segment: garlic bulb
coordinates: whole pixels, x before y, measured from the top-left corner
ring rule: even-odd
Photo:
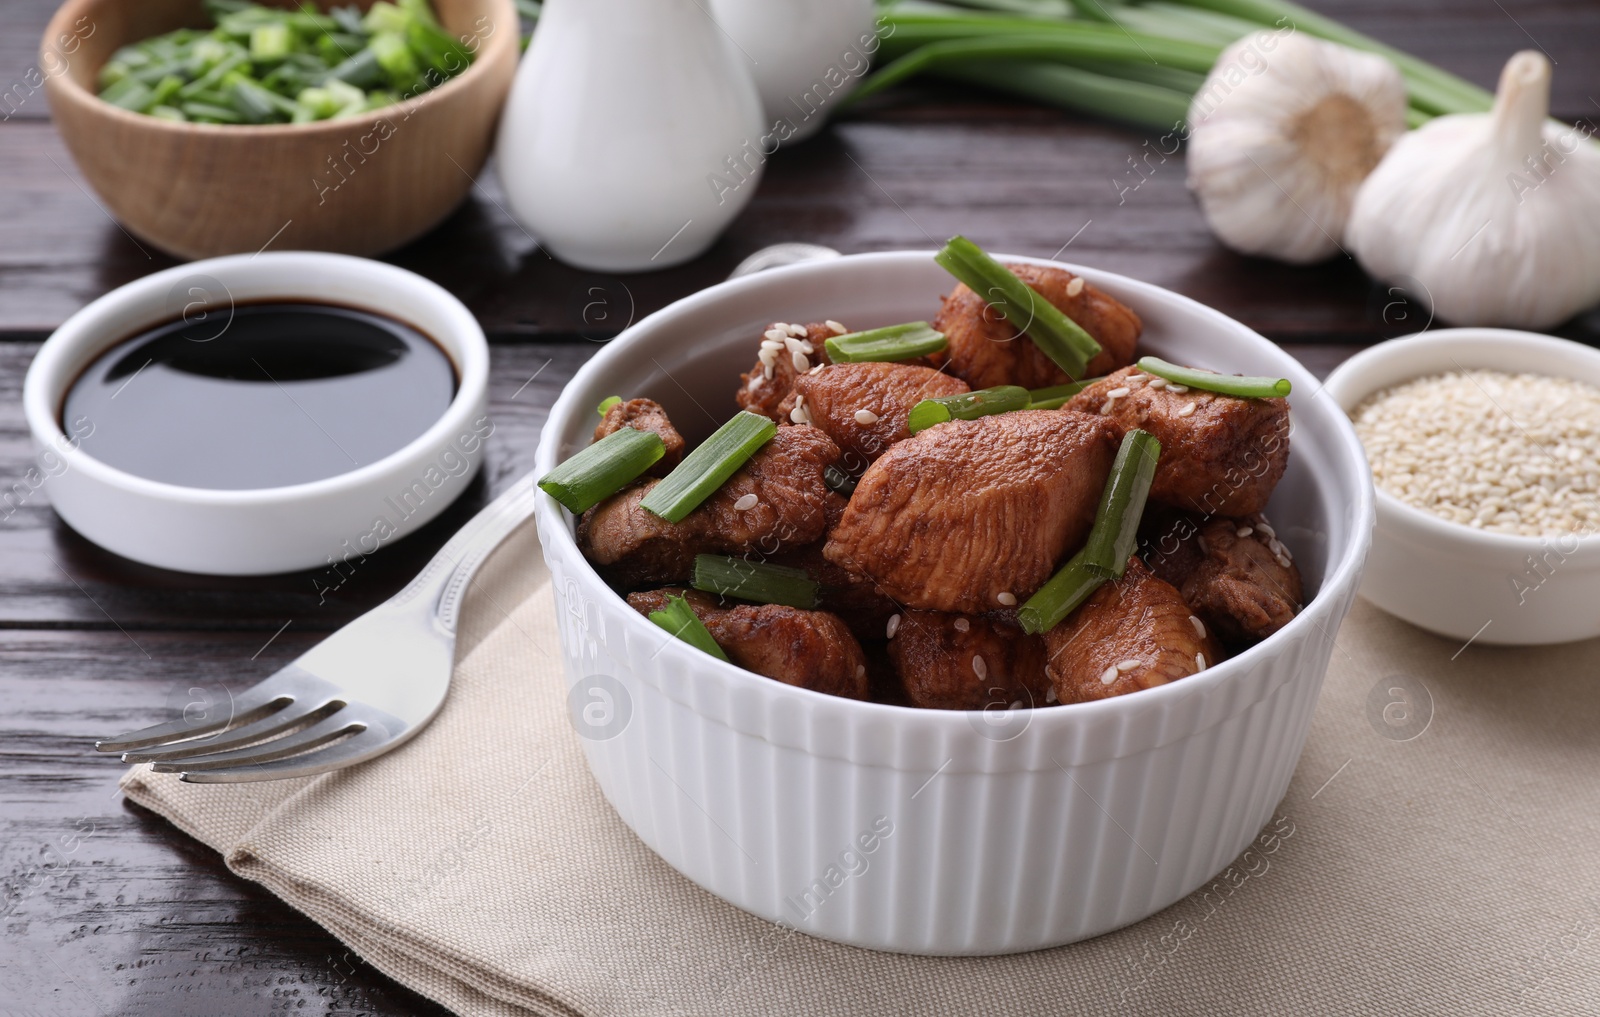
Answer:
[[[1550,64],[1540,52],[1526,51],[1514,55],[1504,68],[1492,112],[1438,117],[1399,140],[1359,190],[1346,240],[1368,273],[1387,281],[1413,283],[1437,315],[1460,325],[1503,325],[1537,329],[1553,325],[1600,301],[1600,152],[1581,131],[1548,121]]]
[[[1188,184],[1197,196],[1209,226],[1224,243],[1240,252],[1298,263],[1316,262],[1338,252],[1355,190],[1405,128],[1408,103],[1403,78],[1389,60],[1284,30],[1256,32],[1226,48],[1192,102],[1189,113]]]

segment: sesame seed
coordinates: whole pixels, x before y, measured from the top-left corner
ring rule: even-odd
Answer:
[[[866,666],[862,664],[858,664],[855,669],[855,677],[859,679],[865,676],[867,671]]]
[[[759,503],[759,499],[757,495],[753,493],[747,493],[739,498],[734,504],[734,510],[743,512],[755,507]]]
[[[794,351],[791,356],[791,361],[795,370],[802,373],[807,372],[811,366],[809,361],[804,353],[799,351]]]
[[[1263,518],[1256,524],[1255,529],[1259,530],[1261,533],[1269,538],[1276,539],[1276,532]]]
[[[813,375],[821,371],[825,365],[823,364],[814,365],[808,373]]]
[[[764,332],[764,340],[781,343],[788,335],[787,331],[783,327],[777,326]]]
[[[1147,386],[1153,389],[1158,389],[1166,387],[1167,383],[1165,379],[1157,376],[1151,376]]]
[[[1547,537],[1593,533],[1600,521],[1600,387],[1572,379],[1485,369],[1422,377],[1376,393],[1350,412],[1379,487],[1399,500],[1445,520],[1491,532]]]
[[[1008,591],[1002,591],[996,595],[996,599],[1001,605],[1008,606],[1014,606],[1018,603],[1015,595]]]
[[[960,632],[966,632],[970,630],[970,623],[968,619],[964,617],[957,617],[954,622],[954,628]]]
[[[789,336],[804,337],[808,334],[806,327],[796,324],[788,324],[785,326]]]
[[[832,319],[828,319],[823,323],[836,335],[841,335],[848,334],[848,330],[840,323]]]
[[[1068,284],[1066,288],[1066,292],[1069,297],[1075,297],[1082,293],[1086,283],[1082,277],[1074,277]]]
[[[1099,412],[1102,415],[1107,414],[1115,407],[1115,397],[1108,397],[1101,406]]]
[[[1171,392],[1175,394],[1183,394],[1189,392],[1189,387],[1178,383],[1174,383],[1169,381],[1166,387]]]
[[[1058,702],[1059,698],[1053,685],[1046,690],[1045,697],[1045,702],[1048,704],[1053,704]]]
[[[871,410],[865,409],[860,409],[854,412],[854,418],[857,423],[866,426],[870,426],[878,422],[879,416]]]
[[[1206,669],[1207,663],[1203,653],[1197,653],[1195,657],[1195,663],[1198,670],[1202,671]]]
[[[1185,404],[1178,412],[1177,416],[1182,417],[1186,417],[1190,416],[1195,412],[1196,406],[1196,402],[1190,401]]]
[[[1130,658],[1119,662],[1116,666],[1117,670],[1121,672],[1129,672],[1141,666],[1143,662],[1138,659]]]
[[[764,362],[763,367],[763,372],[765,379],[770,380],[774,377],[774,373],[775,367],[774,363]]]
[[[972,668],[974,673],[979,679],[983,679],[987,677],[987,665],[982,656],[978,655],[974,655],[972,659]]]
[[[888,620],[886,628],[886,638],[893,639],[901,623],[901,615],[895,614]]]
[[[782,343],[764,339],[761,344],[761,351],[776,353],[784,348]]]
[[[1276,557],[1276,561],[1281,567],[1288,568],[1290,567],[1292,563],[1290,559],[1281,555]]]
[[[1124,386],[1110,390],[1107,394],[1108,399],[1114,399],[1127,396],[1132,393],[1129,387]]]
[[[1240,538],[1249,537],[1254,531],[1253,527],[1247,526],[1237,528],[1236,532],[1236,536]]]
[[[1114,682],[1118,677],[1120,673],[1116,666],[1109,666],[1100,676],[1101,684],[1108,685]]]

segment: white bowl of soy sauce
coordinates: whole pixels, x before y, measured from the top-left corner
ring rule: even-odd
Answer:
[[[366,259],[324,253],[282,252],[208,259],[157,273],[108,293],[72,316],[42,346],[26,376],[23,404],[36,447],[38,473],[55,510],[74,530],[113,553],[157,567],[215,575],[261,575],[351,563],[425,525],[464,491],[481,465],[492,425],[487,416],[488,349],[484,334],[469,310],[444,289],[408,271]]]

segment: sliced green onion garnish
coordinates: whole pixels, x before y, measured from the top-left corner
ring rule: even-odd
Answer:
[[[839,363],[873,361],[888,362],[905,360],[944,350],[948,344],[944,334],[935,330],[926,322],[912,322],[852,333],[827,339],[825,344],[830,360]]]
[[[600,415],[604,416],[610,408],[622,402],[621,397],[613,395],[602,400],[598,405],[597,410]]]
[[[585,448],[553,469],[538,481],[538,486],[576,514],[580,514],[616,492],[643,473],[665,454],[665,447],[659,436],[652,432],[623,427]]]
[[[668,607],[657,611],[650,612],[648,616],[650,621],[685,642],[723,661],[728,661],[727,656],[682,596],[673,595],[668,597]]]
[[[1140,370],[1172,382],[1197,389],[1246,398],[1287,397],[1292,387],[1289,380],[1281,378],[1223,375],[1175,365],[1155,357],[1140,358],[1137,365]]]
[[[1101,352],[1101,347],[1086,331],[1008,269],[964,237],[957,235],[935,257],[936,262],[985,300],[1017,330],[1026,333],[1047,356],[1073,378],[1081,378],[1089,361]]]
[[[1029,392],[1030,402],[1029,409],[1054,409],[1059,408],[1085,388],[1103,379],[1102,377],[1084,379],[1066,384],[1033,390]]]
[[[1028,634],[1041,634],[1052,629],[1085,600],[1107,579],[1083,563],[1084,552],[1080,550],[1048,581],[1019,608],[1019,624]]]
[[[1081,555],[1083,566],[1108,578],[1120,578],[1136,545],[1138,527],[1160,455],[1161,445],[1154,435],[1139,429],[1132,429],[1125,434],[1101,497],[1094,524]]]
[[[824,468],[824,482],[830,489],[848,498],[854,491],[858,482],[855,478],[836,466],[831,465]]]
[[[817,602],[818,585],[803,569],[748,561],[735,557],[701,554],[695,557],[692,584],[698,590],[760,603],[778,604],[805,609],[815,609]]]
[[[1018,386],[998,386],[971,392],[925,399],[915,405],[908,416],[908,431],[915,434],[933,425],[955,419],[969,420],[993,414],[1030,408],[1029,391]]]
[[[776,433],[776,424],[767,417],[741,410],[687,456],[640,503],[642,507],[672,522],[679,522],[713,493]]]

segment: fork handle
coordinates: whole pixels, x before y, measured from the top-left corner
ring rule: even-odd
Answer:
[[[426,593],[433,597],[435,622],[451,636],[455,633],[461,602],[472,577],[491,552],[508,536],[533,514],[538,492],[534,477],[530,474],[504,492],[458,530],[412,581],[388,602],[395,606],[405,604]]]

